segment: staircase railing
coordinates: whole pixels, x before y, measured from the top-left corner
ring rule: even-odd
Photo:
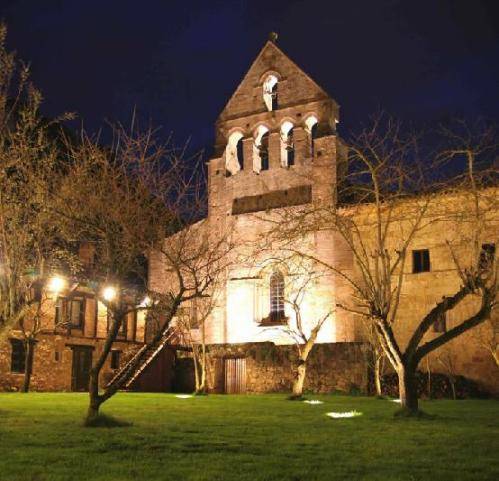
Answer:
[[[125,382],[125,387],[129,388],[132,384],[144,370],[156,357],[162,350],[169,341],[175,336],[176,332],[175,328],[169,328],[165,334],[161,339],[156,347],[153,352],[151,352],[149,356],[145,357],[145,361],[141,362],[135,371],[132,375],[130,379]]]
[[[175,328],[169,327],[163,336],[157,343],[150,345],[146,344],[139,349],[118,371],[107,384],[106,389],[119,382],[122,382],[122,387],[128,388],[132,383],[157,355],[172,338],[175,334]]]

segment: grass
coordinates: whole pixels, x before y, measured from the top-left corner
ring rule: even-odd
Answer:
[[[170,394],[118,394],[101,408],[108,417],[101,427],[84,428],[83,421],[87,400],[86,394],[44,393],[0,394],[0,479],[5,481],[114,480],[124,481],[185,480],[207,481],[238,480],[256,481],[373,480],[499,480],[499,401],[424,401],[421,407],[434,418],[409,419],[393,418],[398,405],[382,399],[340,396],[308,396],[325,402],[317,405],[287,401],[285,395],[239,396],[204,396],[180,399]],[[326,416],[327,411],[361,411],[362,416],[346,419],[332,419]]]

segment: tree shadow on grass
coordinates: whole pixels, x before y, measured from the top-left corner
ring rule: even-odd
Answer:
[[[130,427],[133,425],[131,422],[120,420],[111,416],[103,414],[99,414],[98,416],[92,419],[86,419],[83,424],[84,427],[97,428],[119,428]]]
[[[394,418],[399,419],[425,420],[430,420],[432,421],[440,419],[437,415],[427,413],[421,410],[416,411],[412,411],[405,408],[401,408],[394,413]]]

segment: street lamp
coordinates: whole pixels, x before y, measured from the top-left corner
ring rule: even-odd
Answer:
[[[116,296],[117,293],[115,288],[111,286],[108,286],[104,288],[102,292],[103,298],[108,302],[110,302],[114,300]]]
[[[56,276],[51,277],[48,283],[48,290],[56,294],[63,290],[66,284],[66,283],[65,279],[59,276],[55,275]]]

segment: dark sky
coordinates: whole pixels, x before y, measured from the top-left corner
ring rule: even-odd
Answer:
[[[95,131],[108,119],[128,123],[134,104],[142,119],[161,127],[165,136],[173,130],[177,144],[191,136],[193,148],[212,145],[213,123],[272,30],[279,32],[278,45],[342,106],[341,134],[360,127],[369,115],[382,108],[407,122],[438,122],[452,116],[470,117],[483,116],[499,121],[499,0],[375,0],[281,1],[71,0],[0,0],[0,15],[9,26],[8,46],[32,64],[33,79],[46,96],[44,111],[49,117],[65,111],[77,111],[86,128]]]

